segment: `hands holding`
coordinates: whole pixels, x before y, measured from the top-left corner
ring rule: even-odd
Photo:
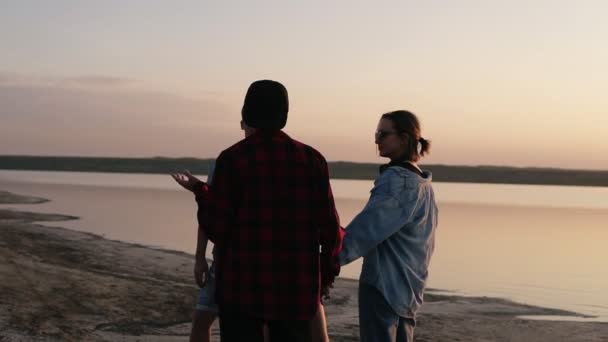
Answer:
[[[321,295],[322,299],[327,300],[330,298],[330,289],[333,288],[333,284],[335,280],[335,278],[339,275],[341,267],[337,256],[321,253]]]

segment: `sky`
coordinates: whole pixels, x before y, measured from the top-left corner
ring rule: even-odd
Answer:
[[[329,161],[380,162],[372,137],[381,113],[399,109],[408,109],[420,117],[423,137],[432,141],[431,154],[422,163],[461,165],[501,165],[608,170],[608,20],[608,2],[601,0],[544,0],[364,1],[150,1],[61,1],[4,0],[0,5],[0,155],[31,155],[151,157],[155,156],[212,158],[243,137],[239,124],[243,97],[251,81],[270,78],[285,84],[290,94],[290,113],[285,131],[294,138],[319,149]]]

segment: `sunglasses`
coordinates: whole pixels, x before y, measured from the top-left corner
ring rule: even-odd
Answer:
[[[393,131],[387,131],[379,130],[375,132],[375,138],[378,140],[382,140],[388,136],[392,134],[398,134],[401,132]]]

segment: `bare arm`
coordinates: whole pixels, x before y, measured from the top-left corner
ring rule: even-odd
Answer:
[[[199,287],[203,287],[207,284],[208,274],[209,270],[206,258],[206,251],[208,240],[206,235],[201,226],[197,231],[197,243],[195,257],[195,261],[194,274],[195,280]]]
[[[202,260],[206,261],[206,252],[208,241],[208,239],[202,227],[199,227],[197,233],[197,240],[196,251],[195,256],[197,261]]]

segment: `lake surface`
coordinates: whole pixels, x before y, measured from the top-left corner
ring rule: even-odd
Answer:
[[[503,297],[530,304],[570,310],[597,317],[589,320],[608,322],[608,188],[514,185],[434,183],[440,214],[435,253],[431,263],[429,286],[463,295]],[[22,171],[0,170],[0,190],[47,198],[53,201],[38,205],[4,205],[0,207],[29,211],[64,214],[78,216],[80,220],[51,224],[102,235],[109,238],[194,253],[196,232],[195,205],[191,194],[180,188],[168,175]],[[342,224],[346,225],[364,207],[373,181],[331,180]],[[343,268],[342,277],[357,278],[362,264],[358,261]]]

